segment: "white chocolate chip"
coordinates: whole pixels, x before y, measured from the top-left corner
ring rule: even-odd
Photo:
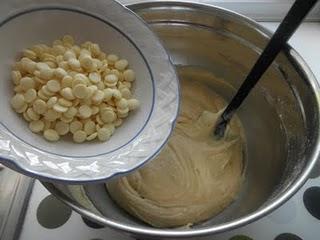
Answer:
[[[26,103],[20,108],[14,110],[18,113],[22,113],[26,111],[28,107],[28,106]]]
[[[112,136],[115,131],[115,125],[112,123],[107,123],[109,124],[104,124],[103,127],[104,128],[108,129],[110,132]]]
[[[38,71],[40,71],[40,73],[38,77],[48,80],[52,78],[53,76],[53,70],[46,64],[48,67],[49,68],[44,68]]]
[[[101,81],[102,82],[98,82],[96,85],[99,90],[103,90],[105,87],[104,83]]]
[[[64,35],[66,36],[63,36],[62,41],[63,43],[67,43],[73,45],[74,44],[74,40],[72,36],[68,35]]]
[[[129,99],[128,102],[128,106],[130,111],[137,109],[140,105],[140,102],[136,99]]]
[[[61,88],[60,82],[56,80],[51,80],[47,82],[47,86],[48,90],[54,93],[59,92]]]
[[[106,141],[111,137],[111,133],[109,129],[104,128],[100,128],[97,132],[98,138],[100,141]]]
[[[127,68],[128,64],[128,61],[124,59],[120,59],[122,60],[119,60],[114,64],[116,69],[120,70],[118,71],[123,71]]]
[[[27,121],[30,122],[33,120],[29,118],[26,112],[21,113],[23,114],[23,118]]]
[[[71,58],[73,59],[69,59],[68,62],[69,65],[71,69],[76,70],[80,68],[81,66],[80,61],[75,58]]]
[[[61,116],[60,115],[60,114],[54,110],[53,109],[49,109],[45,112],[44,117],[44,119],[48,121],[54,121]]]
[[[26,102],[29,103],[33,102],[37,97],[37,93],[35,89],[29,89],[25,92],[24,97]]]
[[[43,121],[39,120],[35,121],[31,121],[29,124],[29,127],[32,132],[38,133],[42,131],[43,131],[44,127],[45,126]]]
[[[48,129],[44,131],[44,136],[46,140],[54,142],[54,141],[58,141],[60,137],[59,138],[59,134],[54,130],[52,129]]]
[[[88,136],[89,135],[90,135],[95,132],[95,122],[94,122],[91,120],[87,121],[84,125],[84,130]]]
[[[94,70],[95,67],[93,59],[92,60],[91,56],[86,55],[86,56],[81,57],[81,53],[80,56],[80,58],[79,56],[81,67],[82,67],[87,70],[90,71]]]
[[[14,109],[18,109],[22,108],[25,104],[25,100],[24,95],[18,93],[18,94],[15,95],[11,100],[11,104]]]
[[[11,77],[14,84],[17,85],[19,84],[22,77],[22,76],[20,72],[21,71],[12,71],[11,73]]]
[[[54,97],[49,98],[49,100],[47,102],[47,107],[50,108],[51,108],[57,103],[58,99],[58,98],[54,96]]]
[[[23,52],[24,57],[26,57],[32,60],[36,60],[37,59],[37,55],[34,51],[27,49],[26,48]]]
[[[113,74],[109,74],[105,76],[104,80],[104,84],[109,87],[115,87],[117,85],[118,79],[117,75]]]
[[[84,84],[86,85],[89,81],[86,75],[85,75],[81,73],[78,73],[74,75],[74,79],[73,83],[74,85],[79,84]]]
[[[99,107],[95,106],[93,106],[91,107],[92,111],[92,115],[93,115],[97,114],[100,110]]]
[[[129,82],[133,82],[135,79],[135,74],[133,70],[132,69],[128,69],[124,71],[123,74],[124,80]]]
[[[64,88],[60,91],[61,96],[65,98],[67,100],[71,101],[75,99],[75,97],[74,97],[72,89],[68,87]]]
[[[119,100],[123,97],[122,96],[120,91],[116,89],[112,89],[112,95],[115,100]]]
[[[66,123],[70,123],[74,120],[73,116],[72,118],[67,118],[66,116],[62,115],[60,118],[60,120]]]
[[[130,112],[126,112],[122,113],[118,111],[117,113],[117,117],[119,118],[123,118],[121,119],[128,117],[128,113]]]
[[[23,77],[22,79],[21,77],[20,84],[20,85],[24,91],[28,91],[27,90],[35,87],[35,85],[34,80],[30,77]]]
[[[120,92],[123,98],[128,99],[130,99],[132,97],[131,92],[129,89],[130,88],[125,87],[121,89],[120,88]]]
[[[54,70],[54,74],[58,79],[62,79],[67,76],[67,72],[62,68],[57,68]]]
[[[99,125],[103,125],[105,123],[101,120],[100,115],[96,115],[96,121]]]
[[[113,96],[113,92],[112,89],[108,88],[107,88],[103,90],[104,94],[104,101],[108,101],[111,100],[112,96]]]
[[[88,94],[86,98],[92,98],[92,96],[96,93],[98,89],[97,86],[93,85],[92,85],[87,88],[88,92]]]
[[[87,136],[86,132],[82,130],[80,130],[76,131],[73,135],[73,140],[77,143],[81,143],[85,141],[87,137]]]
[[[83,84],[79,84],[73,87],[73,92],[74,96],[80,99],[83,99],[87,97],[88,93],[88,91],[86,85]]]
[[[98,89],[94,95],[93,94],[92,100],[94,104],[100,104],[104,99],[105,95],[103,91],[99,90]]]
[[[87,105],[83,105],[79,107],[79,115],[83,118],[89,118],[92,114],[92,109]]]
[[[74,103],[63,98],[60,98],[58,101],[58,102],[61,106],[68,107],[72,107],[73,104]]]
[[[89,78],[92,83],[97,83],[101,81],[101,75],[99,73],[95,72],[91,72],[89,75]]]
[[[132,86],[130,82],[124,81],[122,83],[124,86],[125,87],[129,89],[131,89],[131,85]]]
[[[21,62],[21,66],[23,70],[29,73],[33,73],[36,69],[36,63],[34,62],[30,59],[26,58],[22,58]]]
[[[55,126],[55,129],[59,135],[66,135],[69,131],[69,124],[62,121],[58,121]]]
[[[109,54],[107,57],[108,63],[111,65],[115,64],[115,62],[119,60],[119,57],[117,55],[113,54]]]
[[[100,116],[101,120],[105,123],[109,123],[113,122],[116,118],[116,116],[115,112],[111,111],[102,111],[101,113],[100,111]]]
[[[49,100],[49,97],[48,97],[44,94],[42,90],[39,90],[38,93],[39,98],[46,101]]]
[[[53,122],[42,119],[44,123],[44,130],[50,129],[52,124],[52,123]]]
[[[64,56],[63,57],[65,61],[69,61],[71,59],[76,59],[76,56],[74,52],[70,50],[67,50],[64,54]]]
[[[64,88],[68,87],[72,87],[73,80],[72,77],[67,75],[68,76],[63,77],[62,81],[61,82],[61,87]]]
[[[128,108],[128,101],[124,98],[119,99],[121,100],[116,101],[116,104],[117,108],[124,109]]]
[[[121,118],[117,118],[117,119],[114,123],[115,127],[118,127],[122,125],[123,121]]]
[[[23,91],[22,87],[19,85],[14,87],[14,92],[17,93],[22,93]]]
[[[68,108],[68,107],[63,106],[58,103],[56,103],[53,107],[54,110],[59,113],[63,113],[67,112]]]
[[[95,139],[97,137],[98,133],[96,132],[93,133],[86,138],[87,141],[91,141]]]
[[[67,112],[66,112],[62,114],[67,118],[73,118],[77,113],[77,109],[74,107],[70,107]]]
[[[30,119],[35,121],[40,119],[40,115],[33,110],[33,108],[28,108],[26,114],[27,112],[27,114]]]
[[[48,107],[46,102],[45,101],[41,99],[37,99],[33,104],[33,108],[34,112],[36,112],[38,114],[44,114],[47,110]]]
[[[79,121],[73,121],[72,123],[71,121],[70,128],[70,132],[74,134],[75,132],[82,129],[83,128],[83,124]]]

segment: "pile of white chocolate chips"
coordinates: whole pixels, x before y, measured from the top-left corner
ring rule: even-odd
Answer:
[[[18,113],[22,114],[25,120],[29,122],[29,127],[33,133],[42,133],[45,139],[49,141],[58,141],[61,136],[71,133],[75,142],[79,143],[93,140],[97,138],[101,141],[106,141],[113,135],[115,128],[120,126],[131,110],[136,109],[139,105],[139,100],[132,98],[131,89],[135,76],[134,71],[128,68],[129,64],[127,60],[121,59],[115,54],[108,55],[101,50],[99,45],[88,41],[79,46],[74,44],[74,40],[71,36],[67,35],[60,40],[54,41],[52,47],[43,44],[39,44],[23,51],[23,57],[16,63],[12,72],[12,79],[15,86],[14,90],[15,94],[11,100],[11,106]]]

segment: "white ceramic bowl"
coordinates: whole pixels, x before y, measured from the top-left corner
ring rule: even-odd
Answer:
[[[157,38],[145,24],[129,10],[112,1],[67,0],[49,1],[35,0],[31,1],[19,0],[12,3],[8,0],[7,3],[0,3],[0,77],[0,107],[1,111],[0,120],[0,152],[1,162],[6,165],[24,173],[45,180],[80,183],[101,181],[119,174],[123,174],[136,168],[155,156],[167,140],[173,128],[178,111],[179,99],[179,91],[177,78],[174,70],[165,51]],[[103,143],[95,142],[76,144],[69,139],[64,139],[54,143],[47,142],[41,135],[34,134],[29,130],[27,122],[12,110],[10,106],[10,100],[13,94],[13,87],[10,77],[11,67],[23,49],[38,43],[50,43],[66,34],[73,35],[78,43],[90,40],[99,44],[106,53],[115,53],[124,58],[128,59],[130,66],[136,73],[136,79],[133,89],[133,94],[141,103],[140,109],[131,113],[122,126],[117,129],[110,140]]]

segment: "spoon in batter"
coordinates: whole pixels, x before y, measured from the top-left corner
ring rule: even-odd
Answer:
[[[315,4],[318,0],[296,0],[291,8],[272,37],[262,53],[251,70],[242,84],[236,94],[231,101],[224,111],[218,119],[214,131],[214,136],[219,139],[223,137],[227,126],[229,122],[233,115],[256,84],[264,73],[272,63],[278,54],[282,49],[298,27],[301,23],[305,17]]]

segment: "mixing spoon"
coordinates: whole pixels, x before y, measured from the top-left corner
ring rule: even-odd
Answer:
[[[305,17],[315,4],[316,4],[317,0],[296,0],[291,8],[272,37],[262,53],[249,73],[237,92],[229,104],[218,119],[214,129],[214,136],[219,139],[223,137],[226,129],[227,125],[236,111],[264,73],[268,68],[285,45],[288,40],[293,34]]]

